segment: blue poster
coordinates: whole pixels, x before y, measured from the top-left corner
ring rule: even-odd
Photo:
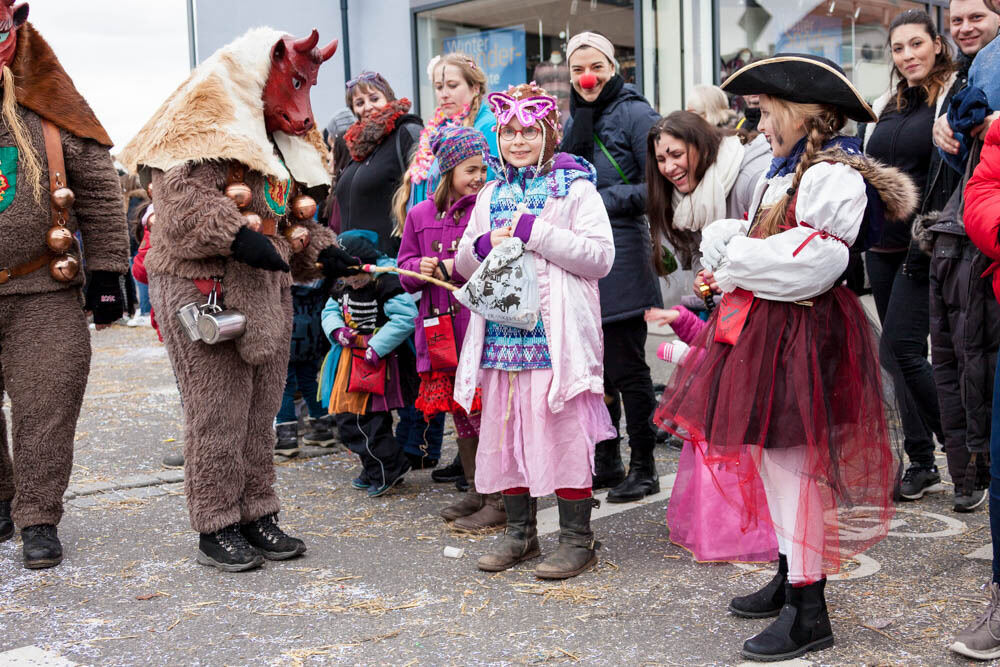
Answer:
[[[474,59],[486,75],[489,89],[495,91],[525,82],[527,74],[524,25],[460,35],[442,40],[444,53],[461,52]]]

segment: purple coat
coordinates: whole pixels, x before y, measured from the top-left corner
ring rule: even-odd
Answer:
[[[407,215],[397,262],[399,268],[418,272],[421,257],[436,257],[442,260],[455,258],[459,241],[469,221],[477,196],[469,194],[461,198],[443,214],[439,214],[433,200],[426,200],[414,206]],[[408,292],[422,294],[418,304],[419,312],[415,329],[415,340],[418,373],[425,373],[431,370],[423,323],[424,318],[447,311],[451,305],[455,307],[454,322],[457,346],[460,353],[470,317],[469,311],[460,305],[445,289],[405,275],[400,275],[401,286]],[[457,285],[464,284],[466,279],[455,269],[451,274],[452,282]]]

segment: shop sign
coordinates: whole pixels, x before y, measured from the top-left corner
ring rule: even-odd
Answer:
[[[474,59],[487,76],[489,90],[501,90],[524,82],[527,70],[524,25],[459,35],[442,40],[444,53],[461,52]]]

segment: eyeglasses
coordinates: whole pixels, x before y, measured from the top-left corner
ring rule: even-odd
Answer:
[[[518,134],[526,141],[532,141],[539,137],[542,131],[536,126],[532,125],[519,131],[514,130],[512,127],[508,126],[501,128],[499,135],[500,138],[506,141],[513,141]]]
[[[376,81],[379,76],[376,72],[363,71],[356,77],[348,81],[345,86],[348,90],[363,82],[367,82]]]

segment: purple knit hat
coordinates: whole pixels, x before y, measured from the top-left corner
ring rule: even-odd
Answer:
[[[452,169],[465,160],[476,155],[486,156],[489,152],[488,144],[483,134],[478,129],[457,125],[448,125],[438,130],[431,139],[431,148],[439,164],[439,169],[442,174]]]

